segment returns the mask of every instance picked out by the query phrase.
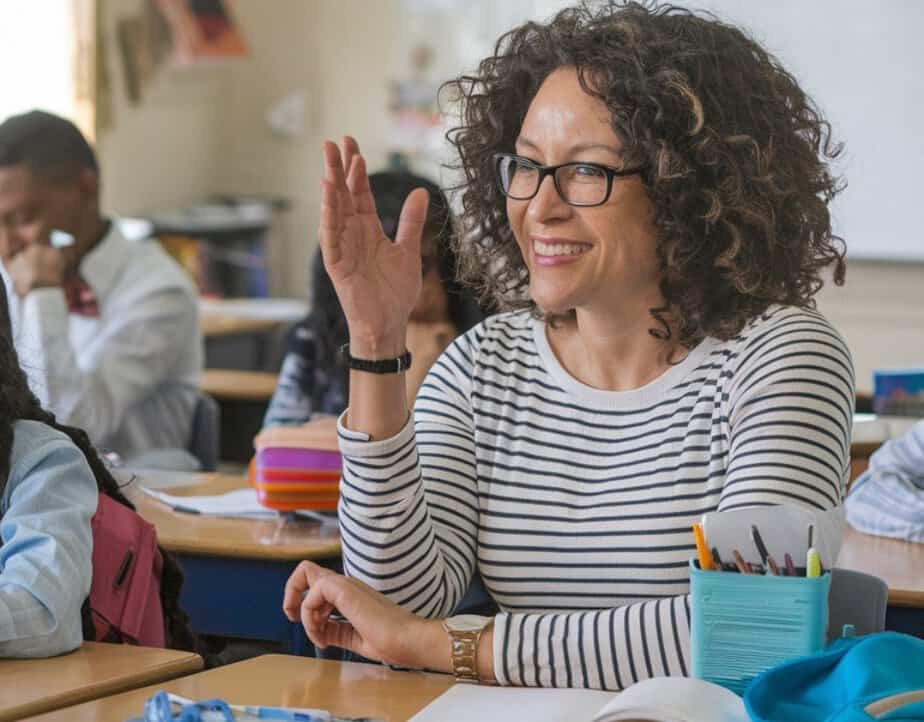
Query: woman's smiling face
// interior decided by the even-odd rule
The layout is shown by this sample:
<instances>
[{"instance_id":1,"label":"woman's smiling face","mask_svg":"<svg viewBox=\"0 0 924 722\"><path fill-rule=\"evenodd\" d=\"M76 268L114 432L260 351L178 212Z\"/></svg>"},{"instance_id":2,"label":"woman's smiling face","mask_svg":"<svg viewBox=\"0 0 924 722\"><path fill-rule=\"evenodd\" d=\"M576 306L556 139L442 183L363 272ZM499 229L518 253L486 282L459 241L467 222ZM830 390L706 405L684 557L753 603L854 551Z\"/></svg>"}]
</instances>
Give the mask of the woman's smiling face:
<instances>
[{"instance_id":1,"label":"woman's smiling face","mask_svg":"<svg viewBox=\"0 0 924 722\"><path fill-rule=\"evenodd\" d=\"M508 219L530 274L530 296L544 313L561 313L574 308L604 314L633 301L656 301L660 296L653 206L638 175L614 177L611 194L604 204L591 207L570 206L561 198L551 177L545 177L536 195L528 201L507 199ZM516 153L541 165L552 165L580 161L624 169L620 140L611 126L611 114L604 103L583 91L574 68L560 68L546 78L530 105L516 143Z\"/></svg>"}]
</instances>

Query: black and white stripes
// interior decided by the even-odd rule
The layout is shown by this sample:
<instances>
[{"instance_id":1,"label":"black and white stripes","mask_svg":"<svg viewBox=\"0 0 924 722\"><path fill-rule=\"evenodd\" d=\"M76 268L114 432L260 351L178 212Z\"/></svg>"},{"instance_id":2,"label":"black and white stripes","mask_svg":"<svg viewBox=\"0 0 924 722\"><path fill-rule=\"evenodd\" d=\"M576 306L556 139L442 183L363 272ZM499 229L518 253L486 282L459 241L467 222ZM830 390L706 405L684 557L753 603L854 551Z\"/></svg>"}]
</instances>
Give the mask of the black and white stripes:
<instances>
[{"instance_id":1,"label":"black and white stripes","mask_svg":"<svg viewBox=\"0 0 924 722\"><path fill-rule=\"evenodd\" d=\"M613 393L584 386L567 374L549 349L543 325L522 313L495 316L457 340L433 367L418 396L413 419L395 438L374 442L340 427L344 461L340 513L345 569L411 610L430 617L449 615L462 596L476 567L502 610L494 625L495 672L501 684L621 688L647 676L687 674L689 625L687 560L694 551L690 526L707 510L786 503L825 509L840 503L848 468L853 391L852 361L842 340L818 313L779 307L761 316L732 341L704 340L685 360L642 389Z\"/></svg>"}]
</instances>

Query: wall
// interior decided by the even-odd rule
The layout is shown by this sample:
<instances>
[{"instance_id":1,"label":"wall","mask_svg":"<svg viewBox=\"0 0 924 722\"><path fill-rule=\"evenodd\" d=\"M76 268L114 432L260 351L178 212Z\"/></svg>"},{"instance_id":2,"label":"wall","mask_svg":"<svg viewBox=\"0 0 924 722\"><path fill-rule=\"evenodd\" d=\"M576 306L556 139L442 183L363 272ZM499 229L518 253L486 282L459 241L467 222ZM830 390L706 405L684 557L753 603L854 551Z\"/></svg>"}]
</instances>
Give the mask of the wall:
<instances>
[{"instance_id":1,"label":"wall","mask_svg":"<svg viewBox=\"0 0 924 722\"><path fill-rule=\"evenodd\" d=\"M902 263L879 263L867 261L848 262L847 280L843 288L828 284L818 296L819 308L844 336L853 354L858 391L872 391L872 373L875 368L916 366L924 367L924 264Z\"/></svg>"},{"instance_id":2,"label":"wall","mask_svg":"<svg viewBox=\"0 0 924 722\"><path fill-rule=\"evenodd\" d=\"M236 14L251 48L251 58L218 66L161 72L140 108L127 106L113 32L117 16L140 7L140 0L107 0L104 6L116 106L114 128L101 136L99 143L105 181L105 207L127 214L191 203L213 192L270 194L288 197L292 203L269 247L275 289L284 295L303 296L307 285L309 263L316 247L321 140L349 133L359 138L371 169L385 163L388 127L384 119L389 82L407 70L409 52L418 38L427 37L449 57L483 45L493 19L478 18L478 2L471 6L476 19L463 28L438 15L409 21L400 0L272 0L237 0ZM819 307L844 334L854 353L858 390L870 390L873 367L924 364L924 264L851 261L845 288L825 287L819 298ZM303 91L308 103L303 133L297 139L284 139L270 133L264 116L271 104L293 91ZM452 71L438 60L437 72L447 77ZM371 60L362 53L374 48Z\"/></svg>"},{"instance_id":3,"label":"wall","mask_svg":"<svg viewBox=\"0 0 924 722\"><path fill-rule=\"evenodd\" d=\"M127 98L116 29L118 19L140 13L146 0L100 0L101 25L112 94L112 125L98 134L97 143L103 182L102 200L104 211L115 214L130 215L172 208L200 199L213 189L222 150L220 134L216 131L221 125L229 79L228 67L218 66L184 69L161 68L138 105L132 105Z\"/></svg>"}]
</instances>

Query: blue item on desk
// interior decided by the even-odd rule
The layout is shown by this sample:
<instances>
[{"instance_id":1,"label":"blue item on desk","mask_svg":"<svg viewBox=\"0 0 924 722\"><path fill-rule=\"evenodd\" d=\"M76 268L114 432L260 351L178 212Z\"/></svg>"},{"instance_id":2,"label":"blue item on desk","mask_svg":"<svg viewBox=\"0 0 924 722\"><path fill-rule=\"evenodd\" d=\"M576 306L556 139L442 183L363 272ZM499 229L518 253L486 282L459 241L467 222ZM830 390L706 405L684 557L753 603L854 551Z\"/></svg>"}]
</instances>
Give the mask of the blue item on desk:
<instances>
[{"instance_id":1,"label":"blue item on desk","mask_svg":"<svg viewBox=\"0 0 924 722\"><path fill-rule=\"evenodd\" d=\"M340 717L321 710L296 709L283 707L230 705L222 699L212 699L199 702L162 691L158 691L146 701L143 718L134 718L127 722L259 722L259 720L276 720L284 722L382 722L371 718Z\"/></svg>"},{"instance_id":2,"label":"blue item on desk","mask_svg":"<svg viewBox=\"0 0 924 722\"><path fill-rule=\"evenodd\" d=\"M833 642L822 652L785 662L757 676L743 694L748 713L754 722L872 722L877 719L898 722L921 722L924 718L924 640L892 632L884 632L861 637L844 637Z\"/></svg>"},{"instance_id":3,"label":"blue item on desk","mask_svg":"<svg viewBox=\"0 0 924 722\"><path fill-rule=\"evenodd\" d=\"M174 702L166 692L158 690L145 704L143 722L235 722L235 718L229 706L224 700L216 699L183 704L174 715Z\"/></svg>"}]
</instances>

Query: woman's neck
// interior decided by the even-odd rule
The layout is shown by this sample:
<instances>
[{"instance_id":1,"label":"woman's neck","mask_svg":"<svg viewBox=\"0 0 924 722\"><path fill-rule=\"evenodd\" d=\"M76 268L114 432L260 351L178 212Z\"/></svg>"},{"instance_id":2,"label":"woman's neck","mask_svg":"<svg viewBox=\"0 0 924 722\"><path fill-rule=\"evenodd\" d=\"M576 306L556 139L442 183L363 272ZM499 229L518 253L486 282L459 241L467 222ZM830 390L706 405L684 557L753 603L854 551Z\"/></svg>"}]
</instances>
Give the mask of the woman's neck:
<instances>
[{"instance_id":1,"label":"woman's neck","mask_svg":"<svg viewBox=\"0 0 924 722\"><path fill-rule=\"evenodd\" d=\"M601 390L624 391L640 388L662 375L683 353L676 340L676 332L672 329L672 340L657 339L649 331L653 329L663 330L663 325L646 310L659 304L645 305L644 313L608 314L600 315L578 309L573 319L555 326L547 325L547 334L550 346L565 370L581 383Z\"/></svg>"}]
</instances>

